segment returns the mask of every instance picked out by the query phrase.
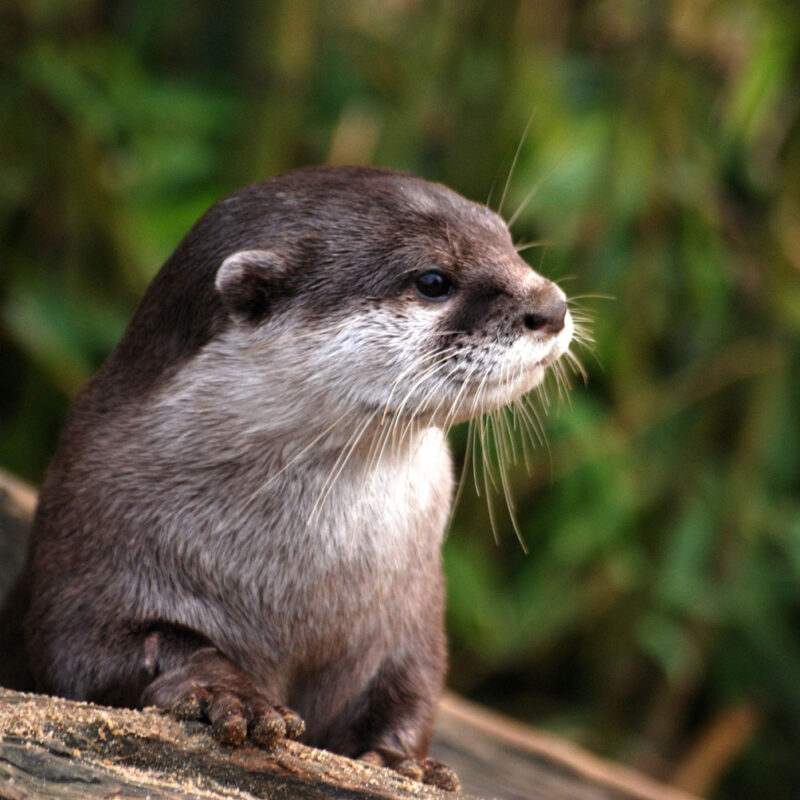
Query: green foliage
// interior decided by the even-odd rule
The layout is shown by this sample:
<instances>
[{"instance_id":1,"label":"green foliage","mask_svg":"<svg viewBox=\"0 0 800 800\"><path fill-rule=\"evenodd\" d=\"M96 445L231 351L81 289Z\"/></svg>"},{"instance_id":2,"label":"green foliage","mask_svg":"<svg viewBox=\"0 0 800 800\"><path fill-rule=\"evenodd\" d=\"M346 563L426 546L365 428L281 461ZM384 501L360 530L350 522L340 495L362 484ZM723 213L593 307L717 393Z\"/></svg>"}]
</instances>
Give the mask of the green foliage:
<instances>
[{"instance_id":1,"label":"green foliage","mask_svg":"<svg viewBox=\"0 0 800 800\"><path fill-rule=\"evenodd\" d=\"M800 34L793 0L524 2L246 2L213 6L180 0L169 4L40 2L7 4L0 13L0 343L0 465L39 482L70 399L116 341L148 280L205 206L239 185L306 163L349 161L386 164L445 182L474 199L499 202L515 149L532 114L503 208L519 241L545 243L526 252L532 265L559 280L592 316L598 356L579 350L590 377L564 401L553 400L545 425L549 445L509 473L529 554L524 556L497 497L499 548L492 541L485 499L466 487L446 546L453 686L664 777L702 751L704 730L723 730L730 709L754 709L752 733L720 776L712 771L693 784L723 797L788 796L800 782L796 755L800 750L800 286ZM464 431L454 432L456 451L464 450Z\"/></svg>"}]
</instances>

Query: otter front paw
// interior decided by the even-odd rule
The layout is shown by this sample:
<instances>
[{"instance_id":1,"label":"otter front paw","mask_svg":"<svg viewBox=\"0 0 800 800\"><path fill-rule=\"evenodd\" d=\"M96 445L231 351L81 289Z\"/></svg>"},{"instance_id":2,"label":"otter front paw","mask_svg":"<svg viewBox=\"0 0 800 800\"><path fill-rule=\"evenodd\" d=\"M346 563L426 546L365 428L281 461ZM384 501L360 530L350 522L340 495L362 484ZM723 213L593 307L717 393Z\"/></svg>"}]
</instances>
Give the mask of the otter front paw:
<instances>
[{"instance_id":1,"label":"otter front paw","mask_svg":"<svg viewBox=\"0 0 800 800\"><path fill-rule=\"evenodd\" d=\"M264 747L271 748L283 738L297 739L304 732L305 725L301 717L293 711L279 704L271 702L258 693L247 692L241 687L232 689L193 682L187 686L183 695L168 708L177 718L187 720L202 720L210 723L212 735L222 744L232 746L241 746L247 738Z\"/></svg>"},{"instance_id":2,"label":"otter front paw","mask_svg":"<svg viewBox=\"0 0 800 800\"><path fill-rule=\"evenodd\" d=\"M448 791L455 792L460 791L460 782L455 772L443 763L431 758L416 759L385 754L375 750L366 752L358 759L377 766L385 766L410 779Z\"/></svg>"},{"instance_id":3,"label":"otter front paw","mask_svg":"<svg viewBox=\"0 0 800 800\"><path fill-rule=\"evenodd\" d=\"M212 648L205 648L194 653L185 664L160 676L145 689L142 698L143 705L154 705L170 712L181 720L200 720L210 723L212 735L222 744L230 746L241 746L248 737L257 744L270 749L283 738L297 739L305 731L305 723L297 713L266 697L242 671Z\"/></svg>"}]
</instances>

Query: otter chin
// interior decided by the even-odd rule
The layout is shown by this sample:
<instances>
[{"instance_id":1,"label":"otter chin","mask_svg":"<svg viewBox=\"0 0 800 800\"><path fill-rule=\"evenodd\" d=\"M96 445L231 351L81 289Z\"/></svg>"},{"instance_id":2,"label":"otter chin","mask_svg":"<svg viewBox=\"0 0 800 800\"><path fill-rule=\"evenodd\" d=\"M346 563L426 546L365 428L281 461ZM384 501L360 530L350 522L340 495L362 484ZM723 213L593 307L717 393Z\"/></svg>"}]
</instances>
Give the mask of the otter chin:
<instances>
[{"instance_id":1,"label":"otter chin","mask_svg":"<svg viewBox=\"0 0 800 800\"><path fill-rule=\"evenodd\" d=\"M300 170L243 188L212 206L187 234L153 280L116 349L75 399L41 493L25 570L3 606L0 681L8 686L121 706L153 705L210 722L212 734L229 745L249 740L268 748L285 736L382 765L448 789L459 785L451 770L426 756L446 667L441 544L452 498L452 468L445 428L508 403L540 383L548 367L568 351L574 328L564 293L522 261L500 216L440 185L381 168L332 167Z\"/></svg>"}]
</instances>

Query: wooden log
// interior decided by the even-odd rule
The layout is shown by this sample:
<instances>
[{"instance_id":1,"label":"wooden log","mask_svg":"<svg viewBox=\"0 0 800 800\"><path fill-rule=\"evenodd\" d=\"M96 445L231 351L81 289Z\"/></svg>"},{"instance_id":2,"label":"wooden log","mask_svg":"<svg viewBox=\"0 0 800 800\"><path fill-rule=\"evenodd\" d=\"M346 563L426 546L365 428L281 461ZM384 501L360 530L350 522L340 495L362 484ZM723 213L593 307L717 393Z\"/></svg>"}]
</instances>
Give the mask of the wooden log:
<instances>
[{"instance_id":1,"label":"wooden log","mask_svg":"<svg viewBox=\"0 0 800 800\"><path fill-rule=\"evenodd\" d=\"M410 781L391 771L356 762L294 742L283 742L270 752L248 746L234 750L218 746L202 724L179 722L153 708L137 712L0 689L0 799L21 800L31 798L152 798L156 800L238 798L337 800L344 798L494 798L514 800L693 800L691 795L594 756L580 748L448 694L440 706L431 754L455 768L467 794L455 795ZM35 491L0 470L0 595L4 594L21 564L36 497Z\"/></svg>"},{"instance_id":2,"label":"wooden log","mask_svg":"<svg viewBox=\"0 0 800 800\"><path fill-rule=\"evenodd\" d=\"M15 798L204 798L267 798L325 800L387 798L427 798L441 800L455 796L402 777L398 774L289 741L282 742L269 752L250 746L232 749L219 746L202 723L179 722L153 708L140 711L114 709L61 699L0 689L0 796Z\"/></svg>"}]
</instances>

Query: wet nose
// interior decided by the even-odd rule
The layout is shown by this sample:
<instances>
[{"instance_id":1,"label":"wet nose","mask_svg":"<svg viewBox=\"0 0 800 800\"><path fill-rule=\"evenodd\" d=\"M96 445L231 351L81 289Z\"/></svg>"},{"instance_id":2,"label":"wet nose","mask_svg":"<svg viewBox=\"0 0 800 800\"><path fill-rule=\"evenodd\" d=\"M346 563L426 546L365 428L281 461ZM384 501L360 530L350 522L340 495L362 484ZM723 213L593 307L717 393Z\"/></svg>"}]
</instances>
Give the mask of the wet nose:
<instances>
[{"instance_id":1,"label":"wet nose","mask_svg":"<svg viewBox=\"0 0 800 800\"><path fill-rule=\"evenodd\" d=\"M523 315L523 324L528 330L550 334L556 334L564 328L567 306L564 300L555 297L538 303Z\"/></svg>"}]
</instances>

